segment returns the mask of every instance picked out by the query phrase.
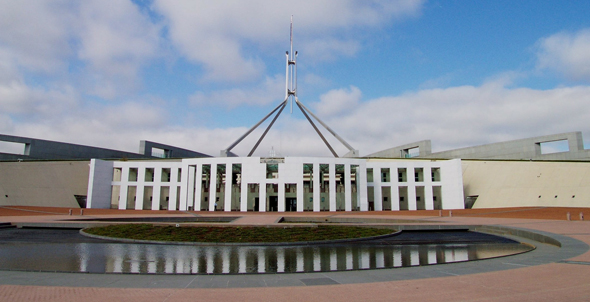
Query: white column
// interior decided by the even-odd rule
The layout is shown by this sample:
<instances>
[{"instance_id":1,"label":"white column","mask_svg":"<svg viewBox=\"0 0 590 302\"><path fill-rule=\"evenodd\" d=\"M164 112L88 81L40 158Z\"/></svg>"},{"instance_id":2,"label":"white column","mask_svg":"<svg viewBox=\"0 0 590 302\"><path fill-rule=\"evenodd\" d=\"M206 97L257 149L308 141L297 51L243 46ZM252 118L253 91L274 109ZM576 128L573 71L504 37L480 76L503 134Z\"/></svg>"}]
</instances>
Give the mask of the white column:
<instances>
[{"instance_id":1,"label":"white column","mask_svg":"<svg viewBox=\"0 0 590 302\"><path fill-rule=\"evenodd\" d=\"M159 185L153 187L153 195L151 209L154 210L159 210L160 202L161 189L161 185Z\"/></svg>"},{"instance_id":2,"label":"white column","mask_svg":"<svg viewBox=\"0 0 590 302\"><path fill-rule=\"evenodd\" d=\"M202 164L198 164L196 167L195 176L195 192L194 197L192 201L194 211L199 211L201 210L202 190L202 172L203 174Z\"/></svg>"},{"instance_id":3,"label":"white column","mask_svg":"<svg viewBox=\"0 0 590 302\"><path fill-rule=\"evenodd\" d=\"M178 176L178 169L181 169L177 167L178 168L171 168L171 180L169 192L169 201L168 210L177 210L176 205L178 187L179 183ZM185 175L181 175L181 179L183 176L185 180L186 178L186 173Z\"/></svg>"},{"instance_id":4,"label":"white column","mask_svg":"<svg viewBox=\"0 0 590 302\"><path fill-rule=\"evenodd\" d=\"M225 184L224 205L224 211L231 211L232 191L232 189L233 167L231 163L226 163L225 176Z\"/></svg>"},{"instance_id":5,"label":"white column","mask_svg":"<svg viewBox=\"0 0 590 302\"><path fill-rule=\"evenodd\" d=\"M126 167L122 167L122 171L120 187L119 198L119 204L118 209L123 210L127 209L126 208L128 190L129 182L128 184L129 176L129 166L124 166Z\"/></svg>"},{"instance_id":6,"label":"white column","mask_svg":"<svg viewBox=\"0 0 590 302\"><path fill-rule=\"evenodd\" d=\"M195 173L196 167L192 165L188 166L183 166L182 174L181 179L181 189L180 204L179 209L184 211L188 210L188 207L191 206L191 203L194 199L194 193Z\"/></svg>"},{"instance_id":7,"label":"white column","mask_svg":"<svg viewBox=\"0 0 590 302\"><path fill-rule=\"evenodd\" d=\"M335 164L330 162L329 167L329 210L332 211L336 211L336 191Z\"/></svg>"},{"instance_id":8,"label":"white column","mask_svg":"<svg viewBox=\"0 0 590 302\"><path fill-rule=\"evenodd\" d=\"M286 200L285 187L285 183L280 182L277 184L278 188L278 199L277 201L278 205L277 211L280 212L285 212L285 204Z\"/></svg>"},{"instance_id":9,"label":"white column","mask_svg":"<svg viewBox=\"0 0 590 302\"><path fill-rule=\"evenodd\" d=\"M396 166L394 167L390 166L390 170L391 192L390 194L391 198L391 210L394 211L399 211L400 209L399 192L399 187L400 185L398 177L398 167Z\"/></svg>"},{"instance_id":10,"label":"white column","mask_svg":"<svg viewBox=\"0 0 590 302\"><path fill-rule=\"evenodd\" d=\"M161 192L162 180L161 182L162 167L159 167L154 169L154 181L152 193L151 210L158 210L159 208L160 196Z\"/></svg>"},{"instance_id":11,"label":"white column","mask_svg":"<svg viewBox=\"0 0 590 302\"><path fill-rule=\"evenodd\" d=\"M306 201L304 199L304 191L303 172L297 183L297 189L296 187L297 193L297 212L303 212L304 210L304 205Z\"/></svg>"},{"instance_id":12,"label":"white column","mask_svg":"<svg viewBox=\"0 0 590 302\"><path fill-rule=\"evenodd\" d=\"M313 163L313 211L315 212L319 212L320 210L320 206L321 200L320 196L321 191L320 182L320 167L319 163Z\"/></svg>"},{"instance_id":13,"label":"white column","mask_svg":"<svg viewBox=\"0 0 590 302\"><path fill-rule=\"evenodd\" d=\"M417 210L416 193L415 170L415 167L411 166L408 166L410 167L407 167L407 184L408 206L408 210Z\"/></svg>"},{"instance_id":14,"label":"white column","mask_svg":"<svg viewBox=\"0 0 590 302\"><path fill-rule=\"evenodd\" d=\"M247 212L248 200L248 192L249 188L248 183L245 182L243 178L242 177L242 181L240 185L241 186L240 201L240 211L243 212Z\"/></svg>"},{"instance_id":15,"label":"white column","mask_svg":"<svg viewBox=\"0 0 590 302\"><path fill-rule=\"evenodd\" d=\"M432 187L432 179L431 168L432 167L428 166L424 168L424 189L425 209L428 210L433 210L434 208L433 192Z\"/></svg>"},{"instance_id":16,"label":"white column","mask_svg":"<svg viewBox=\"0 0 590 302\"><path fill-rule=\"evenodd\" d=\"M266 212L266 203L267 205L266 198L267 200L266 193L266 183L260 183L259 186L259 212Z\"/></svg>"},{"instance_id":17,"label":"white column","mask_svg":"<svg viewBox=\"0 0 590 302\"><path fill-rule=\"evenodd\" d=\"M351 183L352 185L351 178L351 165L349 164L345 164L345 168L344 175L345 179L344 183L345 189L345 211L350 212L348 211L352 211L352 196Z\"/></svg>"},{"instance_id":18,"label":"white column","mask_svg":"<svg viewBox=\"0 0 590 302\"><path fill-rule=\"evenodd\" d=\"M357 194L357 201L360 205L360 211L368 211L367 189L367 185L366 166L364 165L359 165L357 172L357 183L358 187Z\"/></svg>"},{"instance_id":19,"label":"white column","mask_svg":"<svg viewBox=\"0 0 590 302\"><path fill-rule=\"evenodd\" d=\"M146 168L144 167L139 167L138 170L137 182L136 191L135 205L134 206L135 210L142 210L143 208L144 190L145 184L145 180Z\"/></svg>"},{"instance_id":20,"label":"white column","mask_svg":"<svg viewBox=\"0 0 590 302\"><path fill-rule=\"evenodd\" d=\"M464 202L463 181L462 172L461 159L453 159L451 160L441 162L441 180L440 184L442 197L442 209L464 209Z\"/></svg>"},{"instance_id":21,"label":"white column","mask_svg":"<svg viewBox=\"0 0 590 302\"><path fill-rule=\"evenodd\" d=\"M210 176L209 197L209 211L215 211L215 205L217 194L216 196L217 176L217 164L213 163L211 165Z\"/></svg>"},{"instance_id":22,"label":"white column","mask_svg":"<svg viewBox=\"0 0 590 302\"><path fill-rule=\"evenodd\" d=\"M381 167L376 167L373 169L374 199L374 210L377 211L382 211L383 209L382 185L382 180Z\"/></svg>"}]
</instances>

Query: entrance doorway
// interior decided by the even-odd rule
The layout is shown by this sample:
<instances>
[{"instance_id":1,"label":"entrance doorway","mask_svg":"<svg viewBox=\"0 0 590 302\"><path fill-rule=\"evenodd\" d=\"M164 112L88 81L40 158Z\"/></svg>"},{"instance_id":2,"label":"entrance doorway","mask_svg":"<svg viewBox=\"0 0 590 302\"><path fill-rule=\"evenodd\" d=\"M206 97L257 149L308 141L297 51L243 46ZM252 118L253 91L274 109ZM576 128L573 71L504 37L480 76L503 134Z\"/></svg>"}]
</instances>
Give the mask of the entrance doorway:
<instances>
[{"instance_id":1,"label":"entrance doorway","mask_svg":"<svg viewBox=\"0 0 590 302\"><path fill-rule=\"evenodd\" d=\"M293 212L297 211L297 199L295 198L286 198L285 205L285 211L289 212Z\"/></svg>"},{"instance_id":2,"label":"entrance doorway","mask_svg":"<svg viewBox=\"0 0 590 302\"><path fill-rule=\"evenodd\" d=\"M269 196L269 207L268 211L270 212L274 212L278 211L278 196Z\"/></svg>"}]
</instances>

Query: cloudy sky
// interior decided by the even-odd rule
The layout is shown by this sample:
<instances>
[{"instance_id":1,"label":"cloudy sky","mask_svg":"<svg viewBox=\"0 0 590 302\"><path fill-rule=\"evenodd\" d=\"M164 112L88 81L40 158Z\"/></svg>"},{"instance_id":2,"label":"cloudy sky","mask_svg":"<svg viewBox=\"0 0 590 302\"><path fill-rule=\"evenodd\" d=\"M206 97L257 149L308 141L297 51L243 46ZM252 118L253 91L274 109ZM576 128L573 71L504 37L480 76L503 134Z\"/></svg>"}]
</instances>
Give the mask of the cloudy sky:
<instances>
[{"instance_id":1,"label":"cloudy sky","mask_svg":"<svg viewBox=\"0 0 590 302\"><path fill-rule=\"evenodd\" d=\"M493 1L360 0L238 1L124 1L0 0L0 133L76 143L137 152L140 140L150 140L217 155L280 103L284 99L285 52L289 47L289 18L294 18L294 47L298 52L298 99L364 155L414 141L431 139L434 151L563 132L582 131L590 148L590 1L497 0ZM299 111L284 112L255 155L267 156L272 148L277 155L332 155ZM246 155L255 142L262 128L233 149L239 155ZM331 138L336 151L342 155L347 150Z\"/></svg>"}]
</instances>

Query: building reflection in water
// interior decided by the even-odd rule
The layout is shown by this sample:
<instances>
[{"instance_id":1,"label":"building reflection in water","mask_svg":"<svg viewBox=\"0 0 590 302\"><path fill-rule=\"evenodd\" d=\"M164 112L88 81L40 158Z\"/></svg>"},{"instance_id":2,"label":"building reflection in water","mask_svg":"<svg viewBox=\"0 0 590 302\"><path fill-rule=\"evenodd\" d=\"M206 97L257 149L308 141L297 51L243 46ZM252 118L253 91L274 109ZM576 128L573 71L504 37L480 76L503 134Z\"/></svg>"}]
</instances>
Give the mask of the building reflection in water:
<instances>
[{"instance_id":1,"label":"building reflection in water","mask_svg":"<svg viewBox=\"0 0 590 302\"><path fill-rule=\"evenodd\" d=\"M36 270L41 271L72 271L106 273L179 274L229 274L318 272L389 268L429 265L482 259L508 255L528 251L532 247L516 243L511 244L499 243L490 244L392 245L330 245L273 247L160 245L103 243L54 244L38 243L5 244L0 250L0 269Z\"/></svg>"},{"instance_id":2,"label":"building reflection in water","mask_svg":"<svg viewBox=\"0 0 590 302\"><path fill-rule=\"evenodd\" d=\"M481 259L480 255L484 254L487 258L527 251L530 247L519 244L483 244L471 245L465 244L381 246L306 246L280 247L208 246L207 247L146 245L108 244L105 253L104 272L120 273L177 274L224 274L269 273L318 272L404 267L476 260ZM88 271L89 267L99 267L88 263L96 260L85 253L95 244L79 244L83 247L78 249L79 271Z\"/></svg>"}]
</instances>

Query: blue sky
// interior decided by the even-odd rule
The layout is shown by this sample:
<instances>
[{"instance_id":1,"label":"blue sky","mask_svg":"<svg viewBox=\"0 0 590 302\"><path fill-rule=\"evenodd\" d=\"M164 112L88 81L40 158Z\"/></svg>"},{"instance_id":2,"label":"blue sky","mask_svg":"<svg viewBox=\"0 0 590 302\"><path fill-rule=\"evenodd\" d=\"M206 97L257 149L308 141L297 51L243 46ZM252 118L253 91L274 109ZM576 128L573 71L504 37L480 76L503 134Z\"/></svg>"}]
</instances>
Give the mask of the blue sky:
<instances>
[{"instance_id":1,"label":"blue sky","mask_svg":"<svg viewBox=\"0 0 590 302\"><path fill-rule=\"evenodd\" d=\"M298 52L298 98L363 155L418 140L431 139L434 151L563 132L582 131L590 143L590 22L588 1L432 1L413 0L373 1L338 0L288 1L57 1L0 1L0 133L63 141L131 151L137 151L140 139L152 140L216 155L281 102L284 96L285 52L289 47L289 18L294 15L294 47ZM331 155L300 112L284 112L255 155L266 156L272 148L278 155ZM237 154L246 155L262 128L235 148ZM347 150L330 138L340 155Z\"/></svg>"}]
</instances>

